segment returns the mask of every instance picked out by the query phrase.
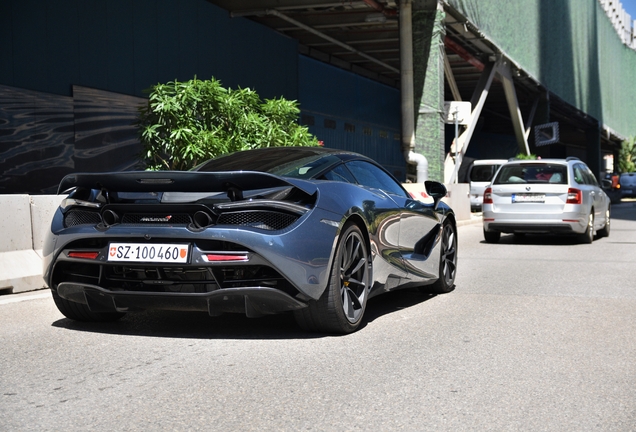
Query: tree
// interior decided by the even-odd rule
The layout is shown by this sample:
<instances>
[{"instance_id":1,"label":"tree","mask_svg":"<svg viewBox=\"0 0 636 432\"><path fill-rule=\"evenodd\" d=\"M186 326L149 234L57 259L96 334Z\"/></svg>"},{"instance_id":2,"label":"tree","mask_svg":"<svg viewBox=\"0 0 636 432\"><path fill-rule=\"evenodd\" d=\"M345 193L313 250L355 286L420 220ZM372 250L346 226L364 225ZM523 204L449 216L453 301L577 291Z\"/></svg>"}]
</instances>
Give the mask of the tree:
<instances>
[{"instance_id":1,"label":"tree","mask_svg":"<svg viewBox=\"0 0 636 432\"><path fill-rule=\"evenodd\" d=\"M520 153L515 156L515 159L524 160L536 160L537 158L538 157L534 154L530 154Z\"/></svg>"},{"instance_id":2,"label":"tree","mask_svg":"<svg viewBox=\"0 0 636 432\"><path fill-rule=\"evenodd\" d=\"M619 150L618 168L619 172L623 173L626 172L636 172L636 137L632 136L622 142L620 152Z\"/></svg>"},{"instance_id":3,"label":"tree","mask_svg":"<svg viewBox=\"0 0 636 432\"><path fill-rule=\"evenodd\" d=\"M261 100L257 93L249 88L236 90L224 88L217 79L199 80L195 78L185 82L173 81L153 86L150 90L148 104L140 109L138 125L140 140L143 146L142 158L150 170L187 170L208 159L225 153L262 147L285 146L318 146L318 140L309 133L307 128L298 124L297 120L300 112L297 102L282 98Z\"/></svg>"}]
</instances>

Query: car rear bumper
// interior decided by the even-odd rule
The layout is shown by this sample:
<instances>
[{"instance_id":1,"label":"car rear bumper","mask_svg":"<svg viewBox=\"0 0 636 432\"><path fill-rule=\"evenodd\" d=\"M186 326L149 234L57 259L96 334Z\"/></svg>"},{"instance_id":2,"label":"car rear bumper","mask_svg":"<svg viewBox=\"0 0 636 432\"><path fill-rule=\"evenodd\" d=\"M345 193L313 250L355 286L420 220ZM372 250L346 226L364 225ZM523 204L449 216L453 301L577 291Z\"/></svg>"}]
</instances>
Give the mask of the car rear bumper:
<instances>
[{"instance_id":1,"label":"car rear bumper","mask_svg":"<svg viewBox=\"0 0 636 432\"><path fill-rule=\"evenodd\" d=\"M543 223L521 224L517 223L513 224L503 223L492 223L488 224L484 224L484 229L487 231L493 231L505 233L543 233L566 234L571 234L578 233L573 229L572 224L549 224Z\"/></svg>"},{"instance_id":2,"label":"car rear bumper","mask_svg":"<svg viewBox=\"0 0 636 432\"><path fill-rule=\"evenodd\" d=\"M185 311L207 311L212 317L225 313L244 313L249 317L255 317L287 311L302 309L307 305L279 290L267 287L255 287L227 288L205 293L176 293L112 291L94 285L69 282L62 282L57 287L57 292L59 296L70 301L87 305L92 312L127 312L131 310L144 310L151 309Z\"/></svg>"},{"instance_id":3,"label":"car rear bumper","mask_svg":"<svg viewBox=\"0 0 636 432\"><path fill-rule=\"evenodd\" d=\"M108 260L109 244L113 242L146 243L175 243L191 245L191 255L188 263L168 265L183 268L184 272L194 269L213 269L222 267L261 266L273 269L302 295L315 299L319 298L328 283L330 264L337 236L338 227L321 221L327 220L337 222L339 218L329 211L315 208L289 229L268 232L250 227L210 227L196 233L181 226L159 227L120 225L111 226L106 232L101 232L90 226L80 226L66 229L60 234L49 233L44 250L43 273L45 282L52 287L63 282L83 282L104 288L113 288L114 293L120 287L97 281L97 277L87 277L86 272L89 268L92 276L103 275L103 268L121 266L152 269L166 267L161 263L134 263L112 262ZM206 262L205 254L220 251L244 251L249 258L247 262ZM80 273L72 277L58 274L58 267L72 263L83 266ZM82 258L68 258L68 252L74 250L89 250L98 252L97 258L90 260ZM216 243L218 247L203 247L210 242ZM246 287L262 285L247 281ZM140 277L134 282L151 283ZM311 248L305 246L309 236L311 240ZM209 283L215 283L215 279L211 277Z\"/></svg>"},{"instance_id":4,"label":"car rear bumper","mask_svg":"<svg viewBox=\"0 0 636 432\"><path fill-rule=\"evenodd\" d=\"M484 231L495 231L505 233L543 233L566 234L582 234L587 228L587 217L578 213L573 214L569 213L560 214L557 219L553 214L549 217L534 215L531 219L526 215L502 215L486 211L484 211L483 222Z\"/></svg>"}]
</instances>

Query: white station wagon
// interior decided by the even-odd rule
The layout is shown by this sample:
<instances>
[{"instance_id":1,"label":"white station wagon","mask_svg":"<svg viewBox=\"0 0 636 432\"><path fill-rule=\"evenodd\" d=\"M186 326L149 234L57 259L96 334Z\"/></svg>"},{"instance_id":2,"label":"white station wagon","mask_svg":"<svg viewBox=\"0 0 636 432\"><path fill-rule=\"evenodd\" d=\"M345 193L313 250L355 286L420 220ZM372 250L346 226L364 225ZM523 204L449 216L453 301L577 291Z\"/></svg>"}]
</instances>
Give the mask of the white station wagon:
<instances>
[{"instance_id":1,"label":"white station wagon","mask_svg":"<svg viewBox=\"0 0 636 432\"><path fill-rule=\"evenodd\" d=\"M610 200L587 165L577 158L570 158L564 159L516 160L509 161L500 168L491 184L484 192L483 207L483 231L486 242L495 243L499 241L501 233L525 234L530 233L571 234L578 235L583 243L592 243L595 234L601 237L608 236L610 231Z\"/></svg>"}]
</instances>

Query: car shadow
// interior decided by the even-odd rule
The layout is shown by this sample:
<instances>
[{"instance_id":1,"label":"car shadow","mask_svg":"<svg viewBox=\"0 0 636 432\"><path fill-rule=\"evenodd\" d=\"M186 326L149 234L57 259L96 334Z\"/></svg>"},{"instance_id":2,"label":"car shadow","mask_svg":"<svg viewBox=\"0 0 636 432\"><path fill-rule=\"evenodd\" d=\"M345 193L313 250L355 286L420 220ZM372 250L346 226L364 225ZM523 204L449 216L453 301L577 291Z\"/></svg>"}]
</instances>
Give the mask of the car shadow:
<instances>
[{"instance_id":1,"label":"car shadow","mask_svg":"<svg viewBox=\"0 0 636 432\"><path fill-rule=\"evenodd\" d=\"M206 312L189 312L150 310L128 314L118 321L99 323L80 322L64 318L53 322L51 326L75 331L96 333L169 338L224 339L273 339L309 339L348 335L337 335L304 331L296 323L292 313L285 313L257 318L249 318L241 314L226 314L216 317L209 316ZM405 289L380 295L369 300L363 321L358 331L362 331L367 324L383 316L418 304L433 298L434 294L411 289Z\"/></svg>"},{"instance_id":2,"label":"car shadow","mask_svg":"<svg viewBox=\"0 0 636 432\"><path fill-rule=\"evenodd\" d=\"M576 235L561 235L539 234L526 234L522 235L506 234L502 234L498 243L500 244L513 245L540 245L563 246L568 246L580 244L583 244ZM488 244L485 240L481 240L481 244Z\"/></svg>"},{"instance_id":3,"label":"car shadow","mask_svg":"<svg viewBox=\"0 0 636 432\"><path fill-rule=\"evenodd\" d=\"M636 221L636 199L632 198L623 198L620 203L613 204L611 210L611 219L618 219L623 220Z\"/></svg>"}]
</instances>

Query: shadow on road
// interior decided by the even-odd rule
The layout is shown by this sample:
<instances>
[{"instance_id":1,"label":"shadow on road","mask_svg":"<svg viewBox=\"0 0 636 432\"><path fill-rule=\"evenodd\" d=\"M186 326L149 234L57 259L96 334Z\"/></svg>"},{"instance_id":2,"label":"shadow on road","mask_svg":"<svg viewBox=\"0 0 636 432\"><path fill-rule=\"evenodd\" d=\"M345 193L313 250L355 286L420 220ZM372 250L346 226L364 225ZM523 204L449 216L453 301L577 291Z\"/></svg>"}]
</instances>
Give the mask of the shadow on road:
<instances>
[{"instance_id":1,"label":"shadow on road","mask_svg":"<svg viewBox=\"0 0 636 432\"><path fill-rule=\"evenodd\" d=\"M575 235L561 235L539 234L515 234L517 235L509 234L502 234L499 241L499 244L515 245L539 245L562 246L570 246L580 244L582 244L580 240ZM481 240L480 243L487 244L486 240Z\"/></svg>"},{"instance_id":2,"label":"shadow on road","mask_svg":"<svg viewBox=\"0 0 636 432\"><path fill-rule=\"evenodd\" d=\"M636 221L636 199L624 199L619 203L613 205L611 209L611 219L619 219L623 220Z\"/></svg>"},{"instance_id":3,"label":"shadow on road","mask_svg":"<svg viewBox=\"0 0 636 432\"><path fill-rule=\"evenodd\" d=\"M119 321L103 323L87 323L74 321L66 318L53 322L51 326L78 331L111 334L174 338L221 339L306 339L327 337L334 335L307 332L299 328L295 321L292 312L252 319L240 314L226 314L214 318L203 312L149 311L129 313ZM380 295L369 300L362 325L358 331L362 331L367 324L385 315L416 305L433 298L433 294L423 293L416 290L406 289Z\"/></svg>"}]
</instances>

